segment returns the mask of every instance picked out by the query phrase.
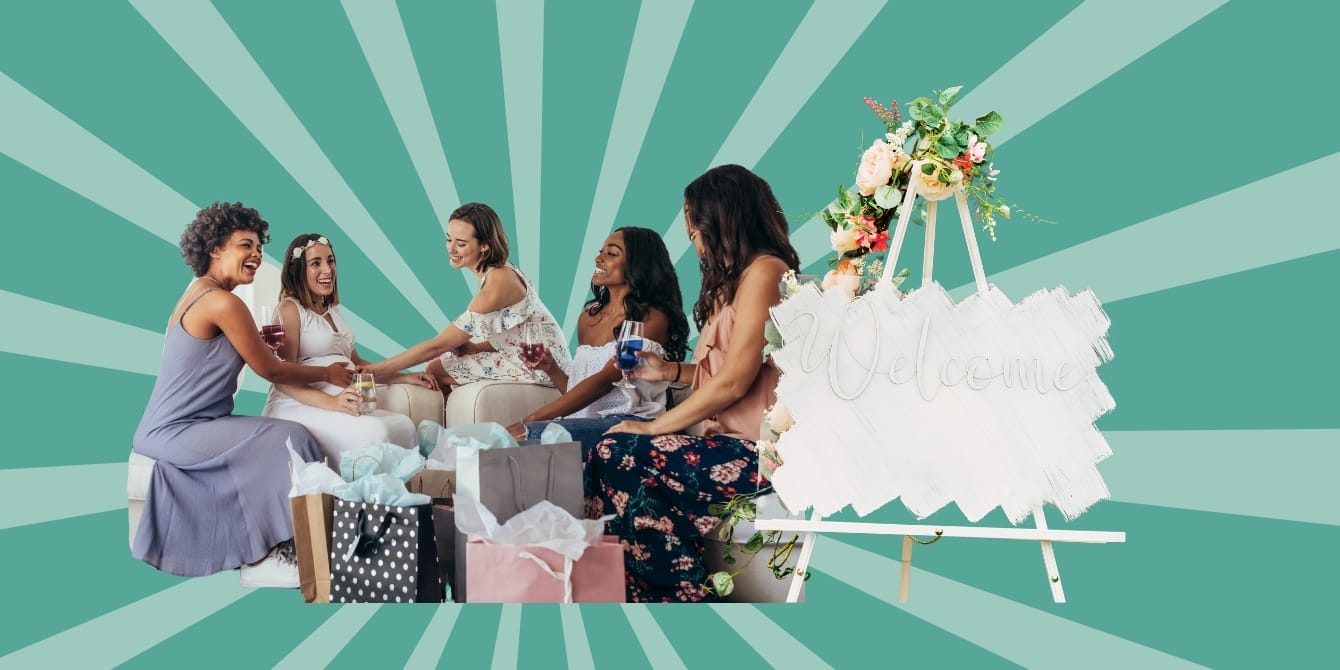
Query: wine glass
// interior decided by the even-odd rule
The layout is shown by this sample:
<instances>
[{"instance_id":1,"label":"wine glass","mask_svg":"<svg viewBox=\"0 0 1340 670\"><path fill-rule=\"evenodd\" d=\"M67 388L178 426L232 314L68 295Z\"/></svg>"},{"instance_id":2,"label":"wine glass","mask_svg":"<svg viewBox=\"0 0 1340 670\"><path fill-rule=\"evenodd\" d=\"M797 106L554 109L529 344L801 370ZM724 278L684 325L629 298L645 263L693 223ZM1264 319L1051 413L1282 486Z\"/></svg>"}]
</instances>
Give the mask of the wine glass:
<instances>
[{"instance_id":1,"label":"wine glass","mask_svg":"<svg viewBox=\"0 0 1340 670\"><path fill-rule=\"evenodd\" d=\"M360 401L360 414L365 415L370 414L377 409L375 379L373 373L355 373L353 376L352 385L359 397Z\"/></svg>"},{"instance_id":2,"label":"wine glass","mask_svg":"<svg viewBox=\"0 0 1340 670\"><path fill-rule=\"evenodd\" d=\"M617 387L631 389L636 388L630 379L630 373L640 362L637 353L643 349L643 323L639 321L625 320L621 327L617 341L615 358L616 366L622 371L622 379L612 384Z\"/></svg>"},{"instance_id":3,"label":"wine glass","mask_svg":"<svg viewBox=\"0 0 1340 670\"><path fill-rule=\"evenodd\" d=\"M279 351L283 346L285 337L284 328L278 314L276 305L264 305L259 308L261 319L261 336L266 345L272 349L277 357L279 357Z\"/></svg>"},{"instance_id":4,"label":"wine glass","mask_svg":"<svg viewBox=\"0 0 1340 670\"><path fill-rule=\"evenodd\" d=\"M521 329L521 357L528 367L535 368L540 364L545 354L545 347L538 324L526 322Z\"/></svg>"}]
</instances>

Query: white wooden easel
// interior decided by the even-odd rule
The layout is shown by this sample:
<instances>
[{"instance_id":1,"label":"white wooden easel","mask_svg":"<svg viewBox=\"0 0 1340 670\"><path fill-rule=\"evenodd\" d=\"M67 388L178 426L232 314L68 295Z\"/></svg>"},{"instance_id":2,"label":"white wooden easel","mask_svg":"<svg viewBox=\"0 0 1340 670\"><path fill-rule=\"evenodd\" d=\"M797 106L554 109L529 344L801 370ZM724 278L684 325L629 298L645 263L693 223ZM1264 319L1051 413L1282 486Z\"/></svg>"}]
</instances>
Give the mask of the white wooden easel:
<instances>
[{"instance_id":1,"label":"white wooden easel","mask_svg":"<svg viewBox=\"0 0 1340 670\"><path fill-rule=\"evenodd\" d=\"M847 533L903 536L900 577L899 602L907 602L910 590L912 548L915 543L927 544L948 537L1039 541L1045 569L1054 602L1065 603L1065 597L1052 542L1108 543L1125 541L1125 533L1117 531L1070 531L1049 529L1041 507L1034 507L1032 515L1036 528L1006 528L979 526L956 526L825 521L816 513L809 519L758 519L754 526L759 530L803 533L803 543L786 602L798 602L818 533ZM888 281L896 268L897 259L906 235L910 213L916 201L918 178L923 161L914 161L910 167L910 177L881 281ZM964 232L977 291L985 294L988 288L965 195L961 187L952 190ZM922 285L928 285L932 279L937 201L950 195L946 194L933 200L927 197ZM917 536L934 536L930 541L916 540Z\"/></svg>"}]
</instances>

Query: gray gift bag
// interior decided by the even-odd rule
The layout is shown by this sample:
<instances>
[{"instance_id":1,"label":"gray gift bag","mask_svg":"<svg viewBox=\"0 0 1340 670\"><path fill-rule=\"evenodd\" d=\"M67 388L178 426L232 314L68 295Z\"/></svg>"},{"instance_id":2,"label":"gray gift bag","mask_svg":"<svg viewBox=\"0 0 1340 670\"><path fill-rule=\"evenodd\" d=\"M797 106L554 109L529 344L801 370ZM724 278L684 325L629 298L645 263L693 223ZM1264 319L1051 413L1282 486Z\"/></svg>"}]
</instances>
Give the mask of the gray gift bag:
<instances>
[{"instance_id":1,"label":"gray gift bag","mask_svg":"<svg viewBox=\"0 0 1340 670\"><path fill-rule=\"evenodd\" d=\"M578 518L584 518L583 466L581 443L572 442L543 445L526 441L518 448L491 449L479 451L479 490L482 503L502 525L513 516L544 500L551 502ZM466 591L466 535L456 532L454 599L458 602L468 602Z\"/></svg>"}]
</instances>

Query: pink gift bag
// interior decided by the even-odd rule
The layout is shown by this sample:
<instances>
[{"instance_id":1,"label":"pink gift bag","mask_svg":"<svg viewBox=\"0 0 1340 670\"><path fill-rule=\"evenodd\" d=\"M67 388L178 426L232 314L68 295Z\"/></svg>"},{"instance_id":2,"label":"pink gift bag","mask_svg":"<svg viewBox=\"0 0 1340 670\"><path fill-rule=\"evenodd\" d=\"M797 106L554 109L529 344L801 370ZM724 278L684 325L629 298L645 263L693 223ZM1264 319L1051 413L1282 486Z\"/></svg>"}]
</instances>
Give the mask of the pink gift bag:
<instances>
[{"instance_id":1,"label":"pink gift bag","mask_svg":"<svg viewBox=\"0 0 1340 670\"><path fill-rule=\"evenodd\" d=\"M622 547L617 536L604 536L599 544L589 546L577 561L570 561L557 552L543 548L485 543L472 535L466 544L466 559L471 567L466 574L469 602L519 603L562 602L592 603L596 602L625 603L625 576Z\"/></svg>"}]
</instances>

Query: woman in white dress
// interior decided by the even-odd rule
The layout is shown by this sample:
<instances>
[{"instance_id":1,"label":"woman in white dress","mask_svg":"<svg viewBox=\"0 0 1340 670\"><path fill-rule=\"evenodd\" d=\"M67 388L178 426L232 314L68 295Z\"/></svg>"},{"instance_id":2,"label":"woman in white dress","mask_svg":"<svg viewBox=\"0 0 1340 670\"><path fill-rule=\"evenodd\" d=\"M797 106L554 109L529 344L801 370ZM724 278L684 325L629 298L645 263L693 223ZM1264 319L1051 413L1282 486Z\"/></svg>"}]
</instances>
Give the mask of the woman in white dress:
<instances>
[{"instance_id":1,"label":"woman in white dress","mask_svg":"<svg viewBox=\"0 0 1340 670\"><path fill-rule=\"evenodd\" d=\"M355 337L345 321L339 307L336 262L329 240L320 234L308 233L294 238L283 257L278 318L284 327L285 339L279 353L286 360L312 365L346 364L350 366L367 365L354 348ZM392 443L409 449L417 446L416 428L409 417L383 410L361 415L359 397L355 390L322 383L307 385L274 384L262 415L295 421L307 427L332 465L338 466L340 452L382 443ZM409 383L436 389L430 375L417 373L376 378L378 383Z\"/></svg>"},{"instance_id":2,"label":"woman in white dress","mask_svg":"<svg viewBox=\"0 0 1340 670\"><path fill-rule=\"evenodd\" d=\"M537 438L548 424L556 421L589 450L609 428L623 420L650 420L659 416L666 410L668 382L633 379L633 390L612 385L623 376L614 363L617 334L624 319L644 322L644 348L670 362L683 361L689 334L677 276L661 235L647 228L624 227L614 231L599 250L591 280L592 298L585 304L578 322L578 346L569 365L561 365L547 353L536 367L547 373L564 395L528 414L524 419L508 428L515 437Z\"/></svg>"},{"instance_id":3,"label":"woman in white dress","mask_svg":"<svg viewBox=\"0 0 1340 670\"><path fill-rule=\"evenodd\" d=\"M449 217L446 245L450 264L454 269L471 268L480 279L480 288L462 315L435 336L383 361L360 368L380 376L390 374L407 367L428 362L427 370L446 395L451 387L480 380L501 379L552 385L548 375L523 365L521 353L527 331L558 360L566 363L569 359L568 350L560 328L530 282L507 261L509 246L501 223L494 209L482 203L468 203L456 209Z\"/></svg>"}]
</instances>

